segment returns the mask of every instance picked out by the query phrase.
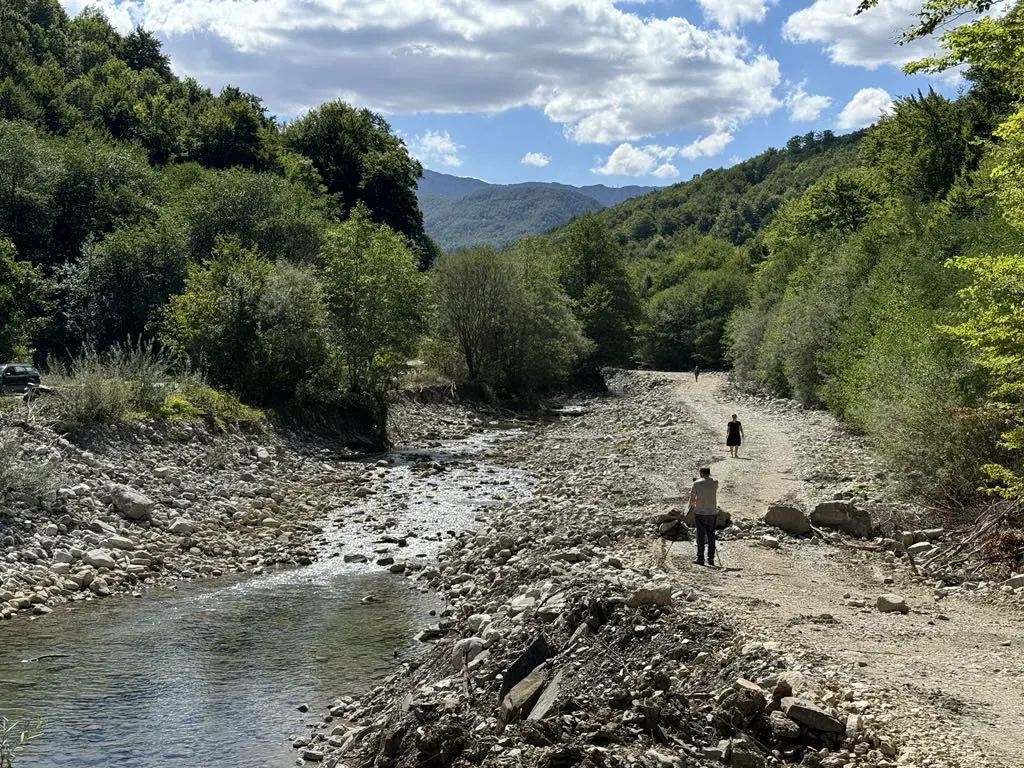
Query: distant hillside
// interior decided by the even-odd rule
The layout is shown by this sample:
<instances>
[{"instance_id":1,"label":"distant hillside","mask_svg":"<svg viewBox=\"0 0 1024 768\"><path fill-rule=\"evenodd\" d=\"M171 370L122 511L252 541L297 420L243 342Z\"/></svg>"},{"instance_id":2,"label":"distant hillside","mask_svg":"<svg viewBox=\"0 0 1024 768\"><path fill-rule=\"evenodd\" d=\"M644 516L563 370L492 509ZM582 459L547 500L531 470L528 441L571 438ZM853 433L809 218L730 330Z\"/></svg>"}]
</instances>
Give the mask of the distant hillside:
<instances>
[{"instance_id":1,"label":"distant hillside","mask_svg":"<svg viewBox=\"0 0 1024 768\"><path fill-rule=\"evenodd\" d=\"M747 242L766 225L783 202L800 194L827 173L856 165L863 130L839 137L826 132L792 137L784 149L771 148L757 156L728 168L709 170L689 180L609 207L601 214L630 256L652 256L692 244L699 236L710 235L738 246Z\"/></svg>"},{"instance_id":2,"label":"distant hillside","mask_svg":"<svg viewBox=\"0 0 1024 768\"><path fill-rule=\"evenodd\" d=\"M557 183L533 182L510 185L496 185L472 178L455 176L426 170L418 186L418 197L426 232L445 250L481 244L501 247L525 235L538 234L566 223L580 213L601 209L655 189L651 187L631 186L619 188L595 185L580 188Z\"/></svg>"},{"instance_id":3,"label":"distant hillside","mask_svg":"<svg viewBox=\"0 0 1024 768\"><path fill-rule=\"evenodd\" d=\"M570 188L556 188L549 185L533 184L490 186L454 200L437 197L420 197L426 232L443 248L449 250L466 246L481 245L504 246L523 236L542 233L565 223L580 213L599 210L603 207L599 202Z\"/></svg>"}]
</instances>

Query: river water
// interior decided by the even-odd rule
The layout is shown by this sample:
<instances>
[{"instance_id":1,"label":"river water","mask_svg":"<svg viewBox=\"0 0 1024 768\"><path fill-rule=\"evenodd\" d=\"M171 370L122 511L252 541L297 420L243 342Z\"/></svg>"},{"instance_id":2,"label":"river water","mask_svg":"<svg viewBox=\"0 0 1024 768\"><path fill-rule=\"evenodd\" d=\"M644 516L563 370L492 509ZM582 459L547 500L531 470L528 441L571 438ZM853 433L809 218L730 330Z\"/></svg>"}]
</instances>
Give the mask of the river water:
<instances>
[{"instance_id":1,"label":"river water","mask_svg":"<svg viewBox=\"0 0 1024 768\"><path fill-rule=\"evenodd\" d=\"M224 768L275 768L297 763L291 742L336 696L361 694L417 650L413 635L434 621L429 612L438 607L436 597L414 589L410 582L371 565L344 564L342 557L326 557L309 567L234 580L224 579L145 591L140 597L122 597L61 607L45 618L13 620L0 625L0 713L21 720L43 719L44 733L15 763L16 768L47 767ZM400 507L401 525L422 531L468 528L483 507L511 494L530 494L530 479L514 471L480 462L497 435L448 444L429 458L448 461L446 471L431 478L427 486L417 476L411 455L398 454L396 464L379 470L388 493L336 513L324 548L353 549L352 533L342 522L379 511L393 517ZM416 554L432 559L444 541L424 536L414 544ZM361 542L372 556L373 540ZM308 714L298 712L301 703L311 706Z\"/></svg>"}]
</instances>

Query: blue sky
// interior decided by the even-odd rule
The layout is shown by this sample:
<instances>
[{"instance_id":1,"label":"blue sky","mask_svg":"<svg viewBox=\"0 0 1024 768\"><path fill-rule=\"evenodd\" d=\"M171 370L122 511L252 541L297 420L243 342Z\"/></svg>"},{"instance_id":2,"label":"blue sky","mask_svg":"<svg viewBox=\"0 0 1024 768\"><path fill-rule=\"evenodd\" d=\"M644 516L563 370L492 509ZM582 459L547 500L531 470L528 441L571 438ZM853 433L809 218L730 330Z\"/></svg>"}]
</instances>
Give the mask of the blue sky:
<instances>
[{"instance_id":1,"label":"blue sky","mask_svg":"<svg viewBox=\"0 0 1024 768\"><path fill-rule=\"evenodd\" d=\"M840 134L869 124L890 108L891 99L930 85L952 96L960 86L954 78L932 80L902 75L901 64L933 50L931 40L899 47L896 36L912 22L920 0L883 0L880 7L854 18L855 0L367 0L61 0L70 13L97 4L122 31L140 23L161 39L178 75L190 75L215 90L228 83L261 96L271 112L286 120L325 100L339 98L383 112L426 168L503 183L537 180L578 184L670 184L783 144L791 135L830 129Z\"/></svg>"}]
</instances>

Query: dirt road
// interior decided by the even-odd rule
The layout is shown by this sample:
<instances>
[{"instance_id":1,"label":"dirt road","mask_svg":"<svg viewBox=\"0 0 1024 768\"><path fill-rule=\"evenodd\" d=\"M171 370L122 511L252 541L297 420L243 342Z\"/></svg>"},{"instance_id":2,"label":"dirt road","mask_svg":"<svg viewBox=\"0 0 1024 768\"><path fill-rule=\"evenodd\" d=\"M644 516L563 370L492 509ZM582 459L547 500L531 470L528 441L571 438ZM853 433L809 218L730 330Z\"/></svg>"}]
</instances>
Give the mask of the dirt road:
<instances>
[{"instance_id":1,"label":"dirt road","mask_svg":"<svg viewBox=\"0 0 1024 768\"><path fill-rule=\"evenodd\" d=\"M683 582L701 586L725 602L743 626L756 628L765 639L820 659L824 668L836 664L846 677L895 694L892 715L920 750L923 765L960 765L929 756L929 745L941 741L958 745L958 752L1008 768L1024 765L1024 619L1016 612L959 597L936 598L934 590L912 579L904 567L887 563L878 554L789 538L780 532L781 548L769 550L755 539L726 540L722 548L725 569L716 571L692 565L689 545L678 546L667 566ZM808 440L808 430L834 430L827 417L808 413L795 420L745 402L728 402L725 376L704 373L696 384L691 374L680 374L673 394L682 408L692 411L692 418L717 438L711 468L720 481L720 504L740 520L762 517L768 504L788 494L810 498L824 491L806 480L806 462L800 461L801 442ZM743 421L746 438L738 459L729 458L724 442L726 423L734 412ZM908 615L882 614L873 609L877 595L891 591L904 595L912 609ZM652 480L667 497L678 484L677 477L663 477ZM842 451L841 435L830 443ZM866 600L863 609L848 601Z\"/></svg>"}]
</instances>

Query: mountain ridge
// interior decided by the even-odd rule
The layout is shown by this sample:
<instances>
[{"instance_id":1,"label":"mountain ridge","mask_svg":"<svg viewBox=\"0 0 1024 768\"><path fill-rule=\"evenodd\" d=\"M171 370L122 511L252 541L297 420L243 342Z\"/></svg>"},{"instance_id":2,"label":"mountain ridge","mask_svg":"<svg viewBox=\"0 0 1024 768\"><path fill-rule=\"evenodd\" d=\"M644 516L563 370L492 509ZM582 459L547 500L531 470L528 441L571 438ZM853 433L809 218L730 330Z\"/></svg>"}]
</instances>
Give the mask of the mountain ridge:
<instances>
[{"instance_id":1,"label":"mountain ridge","mask_svg":"<svg viewBox=\"0 0 1024 768\"><path fill-rule=\"evenodd\" d=\"M525 182L513 184L494 184L471 177L461 177L425 169L418 185L417 193L426 231L445 250L477 245L504 246L525 235L539 234L566 223L575 216L585 212L600 210L659 188L634 185L616 188L600 184L580 187L554 182Z\"/></svg>"}]
</instances>

